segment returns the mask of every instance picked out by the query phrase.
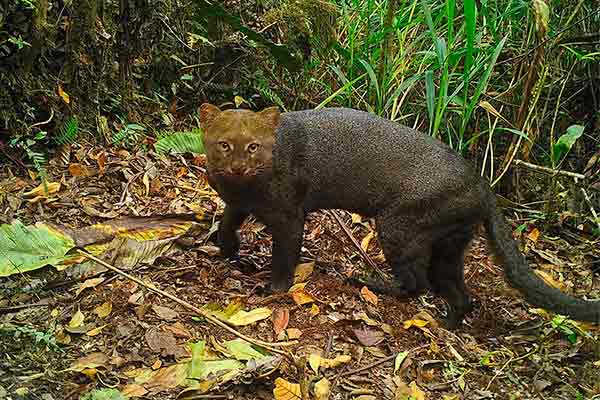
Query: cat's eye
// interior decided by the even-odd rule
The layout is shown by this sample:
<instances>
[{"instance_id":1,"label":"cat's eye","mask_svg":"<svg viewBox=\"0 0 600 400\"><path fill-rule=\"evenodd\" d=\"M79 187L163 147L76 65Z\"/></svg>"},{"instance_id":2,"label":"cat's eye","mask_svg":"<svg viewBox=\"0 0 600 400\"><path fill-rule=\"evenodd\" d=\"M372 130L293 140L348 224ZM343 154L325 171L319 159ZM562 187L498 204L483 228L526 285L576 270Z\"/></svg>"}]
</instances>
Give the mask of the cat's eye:
<instances>
[{"instance_id":1,"label":"cat's eye","mask_svg":"<svg viewBox=\"0 0 600 400\"><path fill-rule=\"evenodd\" d=\"M229 144L225 142L219 142L218 145L219 145L221 150L224 151L228 151L230 148Z\"/></svg>"},{"instance_id":2,"label":"cat's eye","mask_svg":"<svg viewBox=\"0 0 600 400\"><path fill-rule=\"evenodd\" d=\"M249 153L255 153L259 148L259 144L257 143L252 143L248 145L248 149L247 147Z\"/></svg>"}]
</instances>

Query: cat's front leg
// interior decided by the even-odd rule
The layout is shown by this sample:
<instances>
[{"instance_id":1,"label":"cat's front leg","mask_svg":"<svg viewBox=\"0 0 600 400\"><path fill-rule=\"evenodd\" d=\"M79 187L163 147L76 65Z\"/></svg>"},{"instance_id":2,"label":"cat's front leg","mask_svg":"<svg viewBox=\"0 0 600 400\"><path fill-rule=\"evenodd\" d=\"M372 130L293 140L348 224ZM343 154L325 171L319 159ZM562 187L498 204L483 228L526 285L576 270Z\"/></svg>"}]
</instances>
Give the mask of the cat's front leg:
<instances>
[{"instance_id":1,"label":"cat's front leg","mask_svg":"<svg viewBox=\"0 0 600 400\"><path fill-rule=\"evenodd\" d=\"M221 250L222 255L227 258L237 257L240 246L240 240L237 231L249 214L243 210L230 205L226 205L223 216L220 222L217 234L217 243Z\"/></svg>"},{"instance_id":2,"label":"cat's front leg","mask_svg":"<svg viewBox=\"0 0 600 400\"><path fill-rule=\"evenodd\" d=\"M272 250L271 289L274 292L286 292L292 285L295 268L298 263L303 238L304 218L304 213L300 211L283 214L271 223L273 245Z\"/></svg>"}]
</instances>

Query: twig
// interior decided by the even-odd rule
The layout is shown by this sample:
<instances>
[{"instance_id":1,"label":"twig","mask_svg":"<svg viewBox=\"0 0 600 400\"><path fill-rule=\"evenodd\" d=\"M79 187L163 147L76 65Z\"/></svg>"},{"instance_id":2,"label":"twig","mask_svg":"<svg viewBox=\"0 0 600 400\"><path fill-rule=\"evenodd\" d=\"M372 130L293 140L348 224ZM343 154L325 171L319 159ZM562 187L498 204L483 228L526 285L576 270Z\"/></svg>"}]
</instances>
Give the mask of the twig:
<instances>
[{"instance_id":1,"label":"twig","mask_svg":"<svg viewBox=\"0 0 600 400\"><path fill-rule=\"evenodd\" d=\"M568 171L561 170L557 170L550 168L529 163L519 159L514 160L514 165L520 165L528 169L552 175L560 175L567 176L573 178L582 180L586 180L587 177L585 175Z\"/></svg>"},{"instance_id":2,"label":"twig","mask_svg":"<svg viewBox=\"0 0 600 400\"><path fill-rule=\"evenodd\" d=\"M331 213L348 238L349 238L358 250L362 257L377 273L382 279L387 280L387 276L372 260L354 237L348 228L345 224L341 219L337 211L335 210L330 210Z\"/></svg>"},{"instance_id":3,"label":"twig","mask_svg":"<svg viewBox=\"0 0 600 400\"><path fill-rule=\"evenodd\" d=\"M32 303L30 304L25 304L21 305L4 307L0 307L0 314L7 312L13 311L17 311L23 309L31 308L36 307L48 307L52 305L48 303Z\"/></svg>"},{"instance_id":4,"label":"twig","mask_svg":"<svg viewBox=\"0 0 600 400\"><path fill-rule=\"evenodd\" d=\"M367 365L363 367L340 374L339 376L342 377L353 375L375 367L386 362L396 358L399 353L395 354ZM430 345L422 345L410 350L409 349L409 353L413 353L418 351Z\"/></svg>"},{"instance_id":5,"label":"twig","mask_svg":"<svg viewBox=\"0 0 600 400\"><path fill-rule=\"evenodd\" d=\"M34 127L47 124L53 119L54 113L53 109L51 109L50 112L50 117L45 121L35 123L29 126L29 130L33 128Z\"/></svg>"},{"instance_id":6,"label":"twig","mask_svg":"<svg viewBox=\"0 0 600 400\"><path fill-rule=\"evenodd\" d=\"M85 251L78 249L77 251L82 255L123 276L145 287L151 291L168 298L185 307L197 313L210 322L222 328L244 340L267 349L275 353L291 358L291 354L274 347L283 347L296 345L298 341L291 341L276 343L266 342L259 339L255 339L245 335L232 328L228 325L213 316L207 311L197 307L185 301L180 299L173 295L146 283L139 279L113 266Z\"/></svg>"},{"instance_id":7,"label":"twig","mask_svg":"<svg viewBox=\"0 0 600 400\"><path fill-rule=\"evenodd\" d=\"M598 227L599 229L600 227L600 220L592 203L585 189L582 187L580 189L587 203Z\"/></svg>"}]
</instances>

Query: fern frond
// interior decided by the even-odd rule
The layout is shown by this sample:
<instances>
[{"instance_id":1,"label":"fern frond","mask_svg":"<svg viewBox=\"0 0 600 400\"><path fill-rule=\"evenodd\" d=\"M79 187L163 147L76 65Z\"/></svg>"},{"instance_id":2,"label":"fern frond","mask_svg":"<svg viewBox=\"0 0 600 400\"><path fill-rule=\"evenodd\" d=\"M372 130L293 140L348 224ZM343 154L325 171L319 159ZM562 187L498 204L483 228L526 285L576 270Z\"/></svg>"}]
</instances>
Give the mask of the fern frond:
<instances>
[{"instance_id":1,"label":"fern frond","mask_svg":"<svg viewBox=\"0 0 600 400\"><path fill-rule=\"evenodd\" d=\"M190 132L177 132L164 135L154 144L155 150L159 153L167 153L171 152L178 153L184 153L188 152L196 154L204 154L204 149L202 139L202 132L198 129L194 129Z\"/></svg>"},{"instance_id":2,"label":"fern frond","mask_svg":"<svg viewBox=\"0 0 600 400\"><path fill-rule=\"evenodd\" d=\"M59 131L58 135L56 136L55 141L57 144L62 145L70 144L74 143L77 136L79 132L79 128L77 118L71 117L64 125Z\"/></svg>"}]
</instances>

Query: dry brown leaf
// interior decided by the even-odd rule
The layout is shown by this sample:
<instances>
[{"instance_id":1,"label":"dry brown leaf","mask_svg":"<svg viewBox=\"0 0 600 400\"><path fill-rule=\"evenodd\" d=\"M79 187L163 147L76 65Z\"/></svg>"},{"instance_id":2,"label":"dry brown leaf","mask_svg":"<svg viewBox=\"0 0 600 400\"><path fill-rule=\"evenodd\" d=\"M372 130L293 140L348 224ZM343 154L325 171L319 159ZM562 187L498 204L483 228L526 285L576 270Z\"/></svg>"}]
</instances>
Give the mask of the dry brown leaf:
<instances>
[{"instance_id":1,"label":"dry brown leaf","mask_svg":"<svg viewBox=\"0 0 600 400\"><path fill-rule=\"evenodd\" d=\"M104 282L105 278L99 277L97 278L87 279L87 280L77 285L76 294L77 297L81 292L87 288L93 288L97 286L101 283Z\"/></svg>"},{"instance_id":2,"label":"dry brown leaf","mask_svg":"<svg viewBox=\"0 0 600 400\"><path fill-rule=\"evenodd\" d=\"M81 372L86 369L94 369L100 367L105 367L109 363L109 359L104 353L100 352L94 352L86 356L78 358L69 369L73 371Z\"/></svg>"},{"instance_id":3,"label":"dry brown leaf","mask_svg":"<svg viewBox=\"0 0 600 400\"><path fill-rule=\"evenodd\" d=\"M275 388L273 389L273 393L275 400L301 400L301 390L299 384L292 383L282 378L278 377L275 381Z\"/></svg>"},{"instance_id":4,"label":"dry brown leaf","mask_svg":"<svg viewBox=\"0 0 600 400\"><path fill-rule=\"evenodd\" d=\"M290 340L292 340L300 338L302 334L302 332L300 329L294 328L290 328L286 330L287 335Z\"/></svg>"},{"instance_id":5,"label":"dry brown leaf","mask_svg":"<svg viewBox=\"0 0 600 400\"><path fill-rule=\"evenodd\" d=\"M374 231L370 231L363 239L361 242L361 248L366 252L368 249L369 245L371 241L374 237Z\"/></svg>"},{"instance_id":6,"label":"dry brown leaf","mask_svg":"<svg viewBox=\"0 0 600 400\"><path fill-rule=\"evenodd\" d=\"M111 314L112 308L112 303L110 302L104 302L102 305L98 306L94 309L94 313L100 318L104 318Z\"/></svg>"},{"instance_id":7,"label":"dry brown leaf","mask_svg":"<svg viewBox=\"0 0 600 400\"><path fill-rule=\"evenodd\" d=\"M144 387L153 392L157 392L175 388L183 384L187 378L188 366L185 362L180 364L175 364L171 366L157 370L144 384Z\"/></svg>"},{"instance_id":8,"label":"dry brown leaf","mask_svg":"<svg viewBox=\"0 0 600 400\"><path fill-rule=\"evenodd\" d=\"M148 392L143 386L136 384L129 384L127 385L121 389L121 393L125 396L130 397L128 398L135 397L141 397L148 393Z\"/></svg>"},{"instance_id":9,"label":"dry brown leaf","mask_svg":"<svg viewBox=\"0 0 600 400\"><path fill-rule=\"evenodd\" d=\"M87 166L77 163L71 163L68 168L69 173L73 176L76 177L89 177L94 175L94 171L87 167Z\"/></svg>"},{"instance_id":10,"label":"dry brown leaf","mask_svg":"<svg viewBox=\"0 0 600 400\"><path fill-rule=\"evenodd\" d=\"M47 182L45 187L43 183L32 190L23 194L24 197L45 197L56 193L60 190L60 186L61 186L60 182ZM46 191L46 187L47 189L47 194Z\"/></svg>"},{"instance_id":11,"label":"dry brown leaf","mask_svg":"<svg viewBox=\"0 0 600 400\"><path fill-rule=\"evenodd\" d=\"M365 286L363 286L360 292L364 300L374 305L378 305L378 297L370 290Z\"/></svg>"},{"instance_id":12,"label":"dry brown leaf","mask_svg":"<svg viewBox=\"0 0 600 400\"><path fill-rule=\"evenodd\" d=\"M179 314L175 311L170 308L157 305L152 305L152 310L161 318L165 320L174 320L178 318Z\"/></svg>"},{"instance_id":13,"label":"dry brown leaf","mask_svg":"<svg viewBox=\"0 0 600 400\"><path fill-rule=\"evenodd\" d=\"M274 334L278 335L287 328L289 321L289 310L286 308L280 308L275 310L272 316L273 318L273 324Z\"/></svg>"},{"instance_id":14,"label":"dry brown leaf","mask_svg":"<svg viewBox=\"0 0 600 400\"><path fill-rule=\"evenodd\" d=\"M172 325L167 325L163 327L163 330L171 332L175 337L184 338L191 338L192 336L188 329L179 322L177 322Z\"/></svg>"},{"instance_id":15,"label":"dry brown leaf","mask_svg":"<svg viewBox=\"0 0 600 400\"><path fill-rule=\"evenodd\" d=\"M537 269L534 269L534 272L540 277L549 285L562 291L565 291L566 287L567 286L563 283L558 281L553 278L552 274L549 273L545 271Z\"/></svg>"},{"instance_id":16,"label":"dry brown leaf","mask_svg":"<svg viewBox=\"0 0 600 400\"><path fill-rule=\"evenodd\" d=\"M361 344L367 347L375 346L380 343L384 340L384 334L382 331L374 329L363 327L358 328L352 328L354 333Z\"/></svg>"},{"instance_id":17,"label":"dry brown leaf","mask_svg":"<svg viewBox=\"0 0 600 400\"><path fill-rule=\"evenodd\" d=\"M300 283L306 281L307 279L312 273L314 269L315 262L307 262L309 263L304 263L300 264L296 267L294 279L294 283Z\"/></svg>"}]
</instances>

